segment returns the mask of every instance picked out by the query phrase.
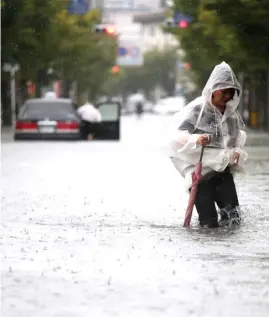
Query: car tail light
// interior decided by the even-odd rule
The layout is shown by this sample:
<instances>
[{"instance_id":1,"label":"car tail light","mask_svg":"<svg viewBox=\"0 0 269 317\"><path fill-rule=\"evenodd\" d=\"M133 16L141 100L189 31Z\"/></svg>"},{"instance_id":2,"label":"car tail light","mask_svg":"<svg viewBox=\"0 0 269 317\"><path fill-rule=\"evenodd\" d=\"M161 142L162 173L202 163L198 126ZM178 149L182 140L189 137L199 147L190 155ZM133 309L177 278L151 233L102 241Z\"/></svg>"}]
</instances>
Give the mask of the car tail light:
<instances>
[{"instance_id":1,"label":"car tail light","mask_svg":"<svg viewBox=\"0 0 269 317\"><path fill-rule=\"evenodd\" d=\"M78 129L79 127L79 123L77 121L73 121L71 122L58 122L57 125L57 129L69 129L67 130L74 129Z\"/></svg>"},{"instance_id":2,"label":"car tail light","mask_svg":"<svg viewBox=\"0 0 269 317\"><path fill-rule=\"evenodd\" d=\"M37 124L32 122L28 122L18 121L16 123L16 130L33 130L37 129Z\"/></svg>"}]
</instances>

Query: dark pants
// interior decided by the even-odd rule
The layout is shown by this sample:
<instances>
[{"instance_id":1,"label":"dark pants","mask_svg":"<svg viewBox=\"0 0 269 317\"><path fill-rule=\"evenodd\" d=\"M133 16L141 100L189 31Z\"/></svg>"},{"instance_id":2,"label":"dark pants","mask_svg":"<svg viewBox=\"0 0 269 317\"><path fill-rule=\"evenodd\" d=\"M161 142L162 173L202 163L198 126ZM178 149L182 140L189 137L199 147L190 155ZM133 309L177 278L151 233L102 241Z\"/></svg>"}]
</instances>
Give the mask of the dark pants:
<instances>
[{"instance_id":1,"label":"dark pants","mask_svg":"<svg viewBox=\"0 0 269 317\"><path fill-rule=\"evenodd\" d=\"M87 121L81 120L81 133L82 139L88 140L88 135L93 135L93 138L99 131L99 127L98 123L92 123Z\"/></svg>"},{"instance_id":2,"label":"dark pants","mask_svg":"<svg viewBox=\"0 0 269 317\"><path fill-rule=\"evenodd\" d=\"M143 112L143 105L140 103L139 102L136 106L136 111L137 115L141 115Z\"/></svg>"},{"instance_id":3,"label":"dark pants","mask_svg":"<svg viewBox=\"0 0 269 317\"><path fill-rule=\"evenodd\" d=\"M198 190L195 203L196 208L199 216L199 220L201 225L207 225L210 227L218 227L218 215L215 204L215 202L220 209L233 210L239 206L237 194L233 177L228 168L223 172L213 172L210 177L206 177L202 180L198 186ZM227 217L227 213L223 213L222 218Z\"/></svg>"}]
</instances>

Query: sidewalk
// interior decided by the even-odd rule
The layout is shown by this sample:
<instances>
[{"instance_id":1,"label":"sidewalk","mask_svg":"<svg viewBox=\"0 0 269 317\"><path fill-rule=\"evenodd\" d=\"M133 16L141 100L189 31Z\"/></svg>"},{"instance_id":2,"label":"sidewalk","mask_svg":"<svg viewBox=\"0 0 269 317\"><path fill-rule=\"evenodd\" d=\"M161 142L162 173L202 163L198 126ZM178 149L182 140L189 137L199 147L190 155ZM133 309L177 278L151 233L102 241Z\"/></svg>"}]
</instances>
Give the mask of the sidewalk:
<instances>
[{"instance_id":1,"label":"sidewalk","mask_svg":"<svg viewBox=\"0 0 269 317\"><path fill-rule=\"evenodd\" d=\"M269 146L269 132L253 130L249 128L246 129L247 135L246 147L247 146Z\"/></svg>"}]
</instances>

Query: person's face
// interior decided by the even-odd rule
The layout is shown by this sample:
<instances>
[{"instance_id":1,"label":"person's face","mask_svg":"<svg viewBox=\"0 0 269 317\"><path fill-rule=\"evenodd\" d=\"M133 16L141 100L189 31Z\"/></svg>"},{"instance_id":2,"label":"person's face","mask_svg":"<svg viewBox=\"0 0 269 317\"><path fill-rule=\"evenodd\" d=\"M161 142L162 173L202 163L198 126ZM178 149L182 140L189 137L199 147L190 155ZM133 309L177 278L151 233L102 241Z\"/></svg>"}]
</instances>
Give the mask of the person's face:
<instances>
[{"instance_id":1,"label":"person's face","mask_svg":"<svg viewBox=\"0 0 269 317\"><path fill-rule=\"evenodd\" d=\"M217 106L218 107L225 107L227 103L228 102L233 99L235 93L235 89L231 88L226 88L228 89L217 90L213 92L212 97L212 101L213 105Z\"/></svg>"}]
</instances>

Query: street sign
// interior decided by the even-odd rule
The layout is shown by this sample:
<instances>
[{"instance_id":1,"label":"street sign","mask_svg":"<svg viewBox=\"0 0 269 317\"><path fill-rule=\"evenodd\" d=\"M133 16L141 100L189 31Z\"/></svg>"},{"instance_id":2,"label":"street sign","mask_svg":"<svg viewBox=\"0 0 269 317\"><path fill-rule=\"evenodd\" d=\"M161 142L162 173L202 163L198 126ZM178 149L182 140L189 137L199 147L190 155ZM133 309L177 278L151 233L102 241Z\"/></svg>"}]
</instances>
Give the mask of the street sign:
<instances>
[{"instance_id":1,"label":"street sign","mask_svg":"<svg viewBox=\"0 0 269 317\"><path fill-rule=\"evenodd\" d=\"M104 2L104 10L110 11L114 11L114 10L118 11L127 10L132 10L134 6L134 1L132 0L103 0Z\"/></svg>"},{"instance_id":2,"label":"street sign","mask_svg":"<svg viewBox=\"0 0 269 317\"><path fill-rule=\"evenodd\" d=\"M121 42L118 50L117 65L122 66L142 66L144 62L144 59L143 54L141 48L135 43L129 42Z\"/></svg>"},{"instance_id":3,"label":"street sign","mask_svg":"<svg viewBox=\"0 0 269 317\"><path fill-rule=\"evenodd\" d=\"M70 0L68 7L68 13L71 14L87 14L89 10L89 0Z\"/></svg>"},{"instance_id":4,"label":"street sign","mask_svg":"<svg viewBox=\"0 0 269 317\"><path fill-rule=\"evenodd\" d=\"M184 63L180 61L177 61L176 66L177 64L177 68L184 68Z\"/></svg>"},{"instance_id":5,"label":"street sign","mask_svg":"<svg viewBox=\"0 0 269 317\"><path fill-rule=\"evenodd\" d=\"M184 22L191 23L193 21L193 17L189 15L183 14L180 12L175 12L173 18L174 22L176 23L180 23L182 21L186 21Z\"/></svg>"}]
</instances>

